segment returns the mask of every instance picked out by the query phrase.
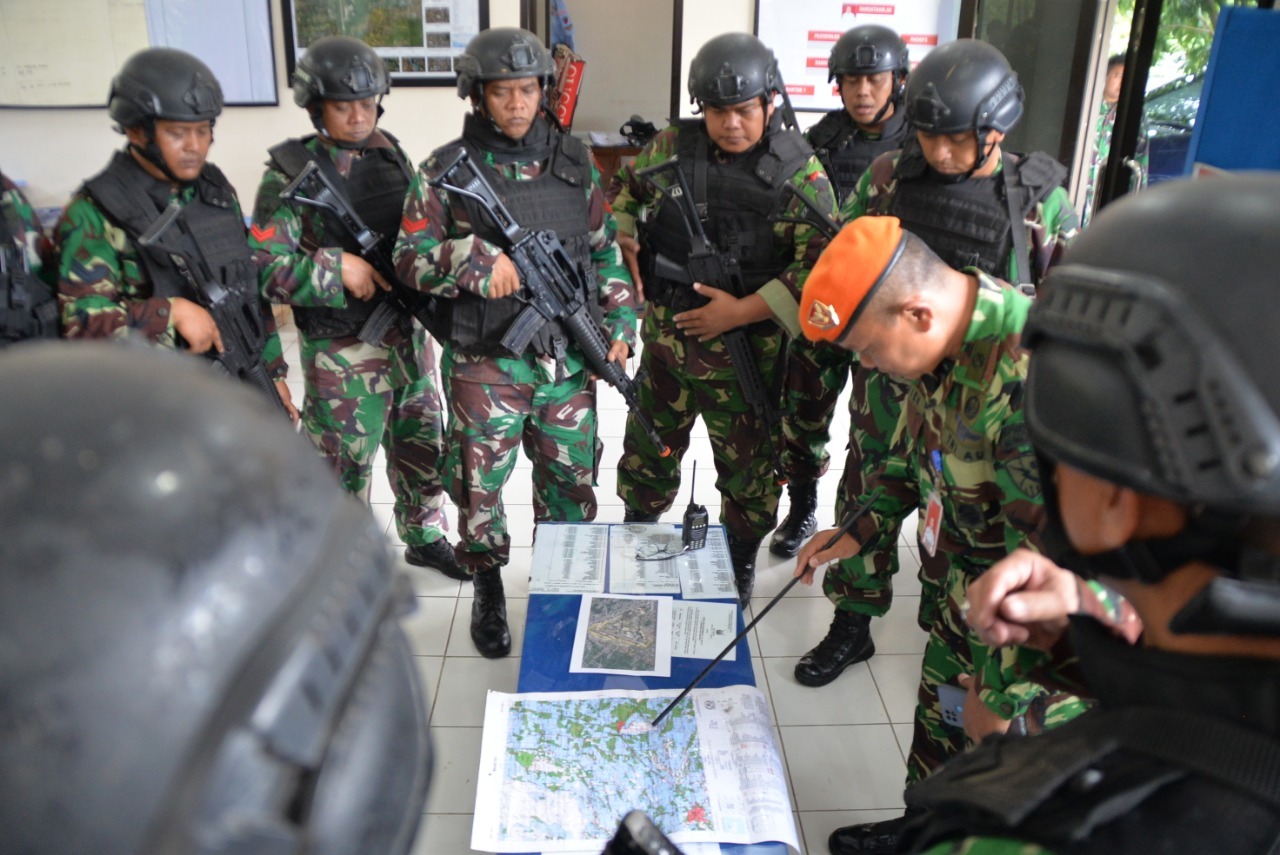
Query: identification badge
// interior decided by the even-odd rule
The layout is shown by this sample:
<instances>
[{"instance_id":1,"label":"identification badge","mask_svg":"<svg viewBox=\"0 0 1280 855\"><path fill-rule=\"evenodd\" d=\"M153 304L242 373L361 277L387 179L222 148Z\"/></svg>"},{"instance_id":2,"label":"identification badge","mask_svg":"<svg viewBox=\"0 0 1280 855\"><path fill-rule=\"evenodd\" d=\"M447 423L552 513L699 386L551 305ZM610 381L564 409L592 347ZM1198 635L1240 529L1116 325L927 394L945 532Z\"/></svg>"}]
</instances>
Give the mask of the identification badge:
<instances>
[{"instance_id":1,"label":"identification badge","mask_svg":"<svg viewBox=\"0 0 1280 855\"><path fill-rule=\"evenodd\" d=\"M929 496L923 521L921 525L921 533L920 537L922 545L930 557L936 556L938 541L943 512L942 503L939 493L935 490Z\"/></svg>"}]
</instances>

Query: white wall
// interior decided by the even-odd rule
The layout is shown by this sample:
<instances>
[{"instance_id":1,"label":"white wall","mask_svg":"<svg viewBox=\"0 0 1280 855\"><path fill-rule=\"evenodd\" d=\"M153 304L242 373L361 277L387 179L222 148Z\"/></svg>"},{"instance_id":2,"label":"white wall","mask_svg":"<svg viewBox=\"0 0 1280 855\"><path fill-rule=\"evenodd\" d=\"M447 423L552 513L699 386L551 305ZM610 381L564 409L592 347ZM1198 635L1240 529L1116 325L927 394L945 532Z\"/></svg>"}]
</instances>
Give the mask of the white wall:
<instances>
[{"instance_id":1,"label":"white wall","mask_svg":"<svg viewBox=\"0 0 1280 855\"><path fill-rule=\"evenodd\" d=\"M0 109L0 169L13 179L27 182L24 191L35 206L62 205L82 181L104 167L112 151L122 146L125 138L113 131L105 107L101 109ZM222 168L236 188L246 213L250 213L268 147L288 137L312 132L307 113L293 104L291 90L287 87L280 4L271 2L280 106L227 108L217 122L210 160ZM431 150L457 136L467 107L452 87L396 87L384 101L386 112L381 124L398 137L415 163L424 158ZM489 0L491 26L519 26L519 0Z\"/></svg>"},{"instance_id":2,"label":"white wall","mask_svg":"<svg viewBox=\"0 0 1280 855\"><path fill-rule=\"evenodd\" d=\"M123 145L123 137L113 131L105 109L0 109L0 169L14 179L26 182L25 192L36 206L62 205L81 182L105 166L111 152ZM305 112L293 104L286 82L280 3L271 3L280 106L227 108L217 124L211 160L223 169L239 193L246 212L251 209L268 147L287 137L312 131ZM467 106L447 87L395 87L384 103L386 111L382 124L400 138L410 156L418 162L436 147L458 135ZM613 130L635 111L659 125L668 112L670 84L665 72L651 80L630 75L613 59L593 61L585 86L610 91L600 114L574 120L580 130ZM705 40L728 31L752 32L755 0L684 0L680 114L691 115L684 93L688 62ZM637 41L655 38L662 26L664 4L633 0L630 12L623 12L623 0L569 0L570 12L594 28L604 9L614 16L614 25ZM489 0L491 26L519 26L519 0ZM643 32L632 32L626 18L638 8L648 10ZM625 107L629 95L636 95L638 108ZM657 98L653 106L645 106L650 97ZM600 122L602 127L589 126L586 122Z\"/></svg>"},{"instance_id":3,"label":"white wall","mask_svg":"<svg viewBox=\"0 0 1280 855\"><path fill-rule=\"evenodd\" d=\"M673 0L612 0L568 0L568 7L573 20L576 51L586 60L582 89L573 122L574 132L597 131L614 132L635 113L661 128L670 114L670 73L672 61L673 17Z\"/></svg>"}]
</instances>

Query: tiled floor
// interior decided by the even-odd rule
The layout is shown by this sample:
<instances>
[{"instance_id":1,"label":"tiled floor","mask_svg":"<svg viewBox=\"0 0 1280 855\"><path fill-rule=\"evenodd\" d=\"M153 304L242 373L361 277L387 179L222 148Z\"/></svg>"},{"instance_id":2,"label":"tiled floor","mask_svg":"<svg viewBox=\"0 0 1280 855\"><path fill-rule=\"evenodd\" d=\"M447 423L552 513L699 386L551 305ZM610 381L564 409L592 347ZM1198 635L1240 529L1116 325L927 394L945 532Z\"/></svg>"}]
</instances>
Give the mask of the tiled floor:
<instances>
[{"instance_id":1,"label":"tiled floor","mask_svg":"<svg viewBox=\"0 0 1280 855\"><path fill-rule=\"evenodd\" d=\"M791 674L796 659L823 636L833 614L819 587L797 586L753 631L749 639L758 686L770 697L790 778L794 806L804 853L825 853L827 835L838 826L899 816L916 687L925 637L915 624L919 593L915 543L899 546L902 562L893 609L871 626L878 653L868 662L853 666L832 684L817 690L800 686ZM522 651L521 638L526 617L533 523L529 464L522 459L504 494L513 540L512 560L503 573L514 645L510 658L486 661L476 653L468 634L472 589L437 573L401 563L416 585L419 608L405 622L427 691L434 756L434 775L414 855L449 855L468 852L486 691L515 691ZM623 508L615 493L616 466L625 418L625 407L620 396L603 386L600 395L601 433L606 446L597 491L600 522L621 521ZM789 579L793 563L761 550L753 607L763 606ZM397 546L389 487L380 472L370 495L374 513ZM834 499L841 472L834 468L820 482L821 524L833 524ZM687 474L695 458L701 472L713 472L710 448L700 422L684 466ZM302 402L294 327L281 330L292 369L294 401ZM714 524L718 516L718 498L708 477L700 480L698 500L708 506ZM664 521L677 522L688 499L686 484ZM847 413L842 399L832 436L847 436ZM843 440L833 442L834 464L843 465ZM903 529L914 533L914 521Z\"/></svg>"}]
</instances>

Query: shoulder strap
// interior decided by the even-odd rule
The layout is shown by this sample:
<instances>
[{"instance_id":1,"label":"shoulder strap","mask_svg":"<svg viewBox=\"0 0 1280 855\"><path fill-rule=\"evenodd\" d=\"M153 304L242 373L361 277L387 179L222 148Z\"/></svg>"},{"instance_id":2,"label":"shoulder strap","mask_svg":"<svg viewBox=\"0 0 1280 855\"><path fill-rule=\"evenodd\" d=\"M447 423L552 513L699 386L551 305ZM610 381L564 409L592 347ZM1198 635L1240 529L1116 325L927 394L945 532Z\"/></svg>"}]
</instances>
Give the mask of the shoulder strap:
<instances>
[{"instance_id":1,"label":"shoulder strap","mask_svg":"<svg viewBox=\"0 0 1280 855\"><path fill-rule=\"evenodd\" d=\"M1031 272L1031 259L1027 228L1025 222L1026 205L1023 197L1029 194L1017 179L1018 166L1020 158L1012 153L1002 152L1002 167L1005 189L1005 198L1009 213L1010 227L1015 259L1016 286L1022 293L1034 297L1035 291L1034 277Z\"/></svg>"},{"instance_id":2,"label":"shoulder strap","mask_svg":"<svg viewBox=\"0 0 1280 855\"><path fill-rule=\"evenodd\" d=\"M296 178L310 162L314 162L320 170L324 172L343 205L350 211L353 207L346 192L346 182L339 173L332 159L326 156L320 156L307 149L302 141L292 137L270 148L269 153L272 159L290 181Z\"/></svg>"}]
</instances>

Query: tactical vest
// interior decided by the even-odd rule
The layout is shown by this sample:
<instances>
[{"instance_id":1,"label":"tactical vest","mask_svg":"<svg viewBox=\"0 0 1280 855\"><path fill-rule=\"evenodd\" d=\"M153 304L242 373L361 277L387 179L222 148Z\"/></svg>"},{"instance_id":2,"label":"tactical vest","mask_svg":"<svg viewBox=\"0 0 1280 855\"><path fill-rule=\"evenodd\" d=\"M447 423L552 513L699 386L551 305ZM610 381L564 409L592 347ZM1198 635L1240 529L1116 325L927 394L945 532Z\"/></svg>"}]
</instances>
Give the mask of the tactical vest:
<instances>
[{"instance_id":1,"label":"tactical vest","mask_svg":"<svg viewBox=\"0 0 1280 855\"><path fill-rule=\"evenodd\" d=\"M773 130L754 149L725 163L718 163L710 151L710 141L700 120L679 121L676 148L679 165L693 193L708 239L727 255L737 260L745 291L739 297L751 294L783 272L794 260L794 247L776 237L772 218L780 208L782 189L814 153L808 143L795 131ZM657 254L683 268L692 248L690 234L677 205L664 198L651 221L641 228L641 262L647 299L681 312L706 303L692 288L692 278L682 281L659 276L654 268Z\"/></svg>"},{"instance_id":2,"label":"tactical vest","mask_svg":"<svg viewBox=\"0 0 1280 855\"><path fill-rule=\"evenodd\" d=\"M1034 211L1035 205L1060 185L1066 170L1042 152L1025 157L1002 153L1002 172L986 177L948 183L931 177L922 151L911 144L905 148L892 175L897 183L885 213L901 218L903 226L921 239L952 268L974 267L999 278L1009 278L1009 258L1017 243L1010 214L1009 192L1017 195L1013 208L1019 212L1019 226L1025 239L1026 229L1021 221ZM1017 267L1021 280L1036 283L1039 277L1028 252L1018 252Z\"/></svg>"},{"instance_id":3,"label":"tactical vest","mask_svg":"<svg viewBox=\"0 0 1280 855\"><path fill-rule=\"evenodd\" d=\"M581 269L583 283L593 283L598 275L591 256L587 192L591 185L592 167L588 147L568 134L559 134L546 167L537 178L529 180L509 179L487 164L484 153L467 139L458 139L435 151L436 160L445 161L459 146L467 148L471 165L488 180L517 224L527 231L551 231L558 237L573 262ZM461 291L452 299L439 301L448 338L460 352L489 356L518 357L500 344L504 335L527 304L516 295L491 300L468 291ZM558 322L546 322L529 343L528 352L562 359L572 335ZM474 235L506 250L509 240L477 203L465 197L458 200L464 207ZM599 304L592 289L585 299L598 323L602 317Z\"/></svg>"},{"instance_id":4,"label":"tactical vest","mask_svg":"<svg viewBox=\"0 0 1280 855\"><path fill-rule=\"evenodd\" d=\"M353 210L368 227L381 236L381 244L389 255L398 236L404 203L412 176L412 170L390 133L379 131L392 142L392 147L367 148L361 157L354 158L348 175L343 179L325 152L313 152L303 146L315 135L299 140L289 140L271 149L273 164L292 180L305 164L298 149L306 153L306 160L314 160L322 169L327 168L331 179L344 190ZM368 301L348 296L344 307L292 306L294 318L299 329L310 338L325 338L357 335L371 315L386 298L385 292L377 288ZM360 255L361 249L353 236L330 217L324 216L324 231L319 237L322 246L339 247L345 252ZM411 319L403 315L399 320L402 333L407 336L411 331Z\"/></svg>"},{"instance_id":5,"label":"tactical vest","mask_svg":"<svg viewBox=\"0 0 1280 855\"><path fill-rule=\"evenodd\" d=\"M1219 695L1199 704L1194 692L1213 693L1214 687L1201 685L1196 670L1180 670L1168 661L1143 669L1143 661L1112 650L1118 643L1101 624L1074 617L1070 636L1084 666L1103 685L1123 680L1128 697L1144 699L1137 704L1099 708L1054 730L1032 737L991 737L975 750L950 759L944 767L906 791L907 806L926 811L904 834L911 851L921 851L940 841L973 835L1008 837L1037 843L1059 854L1185 852L1244 853L1276 852L1280 842L1280 747L1271 713L1276 704L1273 683L1259 684L1249 709ZM1175 694L1188 699L1188 708L1169 707L1163 699Z\"/></svg>"},{"instance_id":6,"label":"tactical vest","mask_svg":"<svg viewBox=\"0 0 1280 855\"><path fill-rule=\"evenodd\" d=\"M836 189L841 204L855 192L858 181L875 158L884 153L900 149L909 131L905 118L905 111L900 108L885 122L880 139L870 139L860 132L847 111L842 108L828 113L807 131L806 136Z\"/></svg>"},{"instance_id":7,"label":"tactical vest","mask_svg":"<svg viewBox=\"0 0 1280 855\"><path fill-rule=\"evenodd\" d=\"M7 213L0 210L0 346L27 339L56 338L58 313L56 297L52 288L29 270L24 235L19 222L17 230L11 228ZM0 175L0 186L4 182Z\"/></svg>"},{"instance_id":8,"label":"tactical vest","mask_svg":"<svg viewBox=\"0 0 1280 855\"><path fill-rule=\"evenodd\" d=\"M154 297L181 297L197 302L202 302L193 285L168 252L159 246L143 247L137 243L166 207L169 184L151 177L127 152L116 152L107 168L86 182L82 189L99 207L110 221L124 231L134 245ZM244 223L236 209L234 191L222 172L211 164L206 164L195 183L196 195L182 210L182 219L190 233L191 245L186 248L203 261L212 278L234 292L252 296L251 304L256 305L258 290L258 272L251 260Z\"/></svg>"}]
</instances>

